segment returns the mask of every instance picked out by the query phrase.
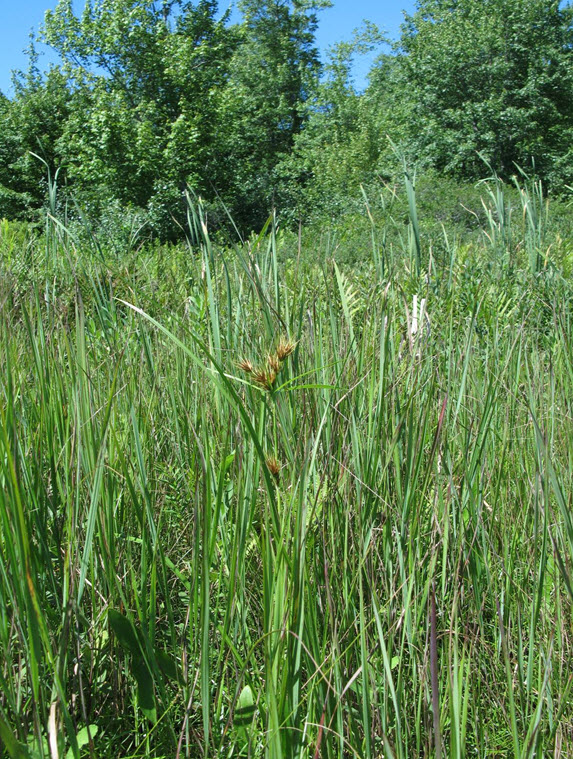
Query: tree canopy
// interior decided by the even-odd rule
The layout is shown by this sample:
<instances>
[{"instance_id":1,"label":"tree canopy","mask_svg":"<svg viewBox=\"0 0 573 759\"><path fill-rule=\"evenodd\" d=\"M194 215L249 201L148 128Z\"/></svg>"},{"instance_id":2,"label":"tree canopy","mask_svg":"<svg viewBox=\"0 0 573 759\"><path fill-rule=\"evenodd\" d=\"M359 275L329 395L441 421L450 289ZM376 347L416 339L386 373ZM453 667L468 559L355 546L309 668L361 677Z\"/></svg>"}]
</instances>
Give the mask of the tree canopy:
<instances>
[{"instance_id":1,"label":"tree canopy","mask_svg":"<svg viewBox=\"0 0 573 759\"><path fill-rule=\"evenodd\" d=\"M359 193L361 184L387 177L393 170L391 143L400 144L414 162L462 179L477 179L492 169L508 179L519 167L538 176L555 192L573 181L573 17L571 7L554 0L419 0L415 14L407 17L396 50L380 56L370 72L368 88L362 93L355 89L351 75L352 56L381 46L384 40L372 24L333 49L325 67L321 62L315 36L319 12L330 5L329 0L241 0L239 22L219 13L216 0L90 0L81 16L74 15L71 0L60 0L54 11L47 12L41 38L60 55L60 63L41 75L32 45L29 72L17 75L15 97L0 98L0 216L30 218L45 200L47 172L65 182L76 199L96 215L111 202L146 210L151 229L163 236L178 235L185 218L182 199L187 189L201 195L215 214L224 205L244 230L260 227L274 206L292 219L324 208L331 212Z\"/></svg>"},{"instance_id":2,"label":"tree canopy","mask_svg":"<svg viewBox=\"0 0 573 759\"><path fill-rule=\"evenodd\" d=\"M405 70L413 106L410 128L414 150L438 169L463 177L477 177L483 174L483 157L503 178L515 174L517 164L525 169L534 168L548 180L558 181L559 168L569 150L573 133L573 32L571 7L561 7L559 0L420 0L416 13L405 20L399 54Z\"/></svg>"}]
</instances>

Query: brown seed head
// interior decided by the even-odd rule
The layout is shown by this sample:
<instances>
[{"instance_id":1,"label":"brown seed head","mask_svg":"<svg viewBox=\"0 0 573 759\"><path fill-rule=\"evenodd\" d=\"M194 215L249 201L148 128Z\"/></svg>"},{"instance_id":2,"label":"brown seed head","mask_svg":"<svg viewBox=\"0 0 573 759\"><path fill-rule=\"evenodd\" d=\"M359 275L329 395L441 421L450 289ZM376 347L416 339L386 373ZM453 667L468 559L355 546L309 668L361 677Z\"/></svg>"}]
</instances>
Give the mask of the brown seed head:
<instances>
[{"instance_id":1,"label":"brown seed head","mask_svg":"<svg viewBox=\"0 0 573 759\"><path fill-rule=\"evenodd\" d=\"M293 353L296 347L296 343L288 338L281 337L278 344L276 348L276 355L280 362L284 360Z\"/></svg>"},{"instance_id":2,"label":"brown seed head","mask_svg":"<svg viewBox=\"0 0 573 759\"><path fill-rule=\"evenodd\" d=\"M270 371L275 373L275 375L279 373L282 367L281 362L276 354L270 354L267 358L267 364Z\"/></svg>"},{"instance_id":3,"label":"brown seed head","mask_svg":"<svg viewBox=\"0 0 573 759\"><path fill-rule=\"evenodd\" d=\"M238 368L248 374L252 374L255 370L252 362L247 359L241 359L237 364Z\"/></svg>"},{"instance_id":4,"label":"brown seed head","mask_svg":"<svg viewBox=\"0 0 573 759\"><path fill-rule=\"evenodd\" d=\"M254 381L262 387L270 391L272 389L276 379L276 373L271 369L266 370L256 369L252 375Z\"/></svg>"},{"instance_id":5,"label":"brown seed head","mask_svg":"<svg viewBox=\"0 0 573 759\"><path fill-rule=\"evenodd\" d=\"M256 383L260 385L265 386L267 377L266 371L261 369L255 368L252 373L253 379Z\"/></svg>"},{"instance_id":6,"label":"brown seed head","mask_svg":"<svg viewBox=\"0 0 573 759\"><path fill-rule=\"evenodd\" d=\"M279 476L281 468L280 463L275 456L268 456L266 459L266 464L269 471L274 478L278 481Z\"/></svg>"},{"instance_id":7,"label":"brown seed head","mask_svg":"<svg viewBox=\"0 0 573 759\"><path fill-rule=\"evenodd\" d=\"M276 380L277 374L274 370L270 369L266 372L266 385L267 389L271 390Z\"/></svg>"}]
</instances>

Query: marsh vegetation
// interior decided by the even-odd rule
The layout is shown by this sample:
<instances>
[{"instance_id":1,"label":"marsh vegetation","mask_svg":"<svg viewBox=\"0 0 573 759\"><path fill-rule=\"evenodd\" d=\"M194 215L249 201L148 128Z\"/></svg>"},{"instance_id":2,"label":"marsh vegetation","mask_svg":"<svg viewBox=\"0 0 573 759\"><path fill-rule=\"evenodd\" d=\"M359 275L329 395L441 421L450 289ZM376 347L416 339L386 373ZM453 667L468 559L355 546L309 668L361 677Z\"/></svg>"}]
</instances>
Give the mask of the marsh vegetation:
<instances>
[{"instance_id":1,"label":"marsh vegetation","mask_svg":"<svg viewBox=\"0 0 573 759\"><path fill-rule=\"evenodd\" d=\"M526 213L536 203L533 186L508 198L498 181L483 187L485 226L464 239L430 238L417 214L395 220L389 210L405 187L369 204L362 217L364 239L307 230L300 236L279 230L271 218L262 233L232 247L212 243L200 203L190 205L187 245L127 244L70 231L54 216L41 234L5 221L1 228L0 520L0 736L8 757L73 756L266 756L271 757L566 756L573 737L571 657L573 437L572 244L552 227L552 207L542 200L535 227ZM358 265L354 245L371 248Z\"/></svg>"}]
</instances>

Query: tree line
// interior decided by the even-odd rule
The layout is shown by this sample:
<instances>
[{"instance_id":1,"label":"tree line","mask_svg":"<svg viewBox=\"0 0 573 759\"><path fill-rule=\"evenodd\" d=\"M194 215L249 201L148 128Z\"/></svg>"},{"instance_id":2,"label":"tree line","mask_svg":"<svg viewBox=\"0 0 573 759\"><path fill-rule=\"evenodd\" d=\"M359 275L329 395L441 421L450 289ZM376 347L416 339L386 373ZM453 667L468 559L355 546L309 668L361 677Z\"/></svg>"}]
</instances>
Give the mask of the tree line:
<instances>
[{"instance_id":1,"label":"tree line","mask_svg":"<svg viewBox=\"0 0 573 759\"><path fill-rule=\"evenodd\" d=\"M32 43L28 71L14 75L14 97L0 96L0 217L33 220L46 201L48 181L56 182L95 218L110 204L142 210L151 229L162 237L177 237L185 223L184 195L187 190L203 197L214 219L231 216L244 231L260 227L273 207L293 222L313 214L335 213L364 186L387 180L396 170L396 144L413 164L461 179L474 180L494 171L507 180L520 169L541 178L548 191L563 192L573 181L573 9L557 0L419 0L415 13L405 18L400 39L390 53L380 54L371 68L366 89L359 93L352 82L353 56L382 46L384 39L373 24L367 24L349 41L339 43L321 62L315 36L320 12L330 5L329 0L239 0L240 21L219 12L216 0L89 0L81 16L74 13L71 0L60 0L54 11L47 11L40 38L58 53L59 63L42 72Z\"/></svg>"}]
</instances>

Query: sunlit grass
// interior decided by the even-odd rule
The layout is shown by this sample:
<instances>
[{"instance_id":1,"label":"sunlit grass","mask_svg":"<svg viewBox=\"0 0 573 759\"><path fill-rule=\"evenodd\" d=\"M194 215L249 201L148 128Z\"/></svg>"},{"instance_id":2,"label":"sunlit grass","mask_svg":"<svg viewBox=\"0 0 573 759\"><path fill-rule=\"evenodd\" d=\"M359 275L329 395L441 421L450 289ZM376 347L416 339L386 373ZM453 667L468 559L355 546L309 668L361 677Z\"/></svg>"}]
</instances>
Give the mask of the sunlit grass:
<instances>
[{"instance_id":1,"label":"sunlit grass","mask_svg":"<svg viewBox=\"0 0 573 759\"><path fill-rule=\"evenodd\" d=\"M355 272L305 251L283 265L273 224L239 250L220 250L212 245L199 207L193 212L193 246L110 254L85 249L59 224L50 225L46 236L3 252L0 311L0 736L6 756L257 757L566 756L573 739L572 655L573 467L573 292L524 194L524 225L509 230L493 204L481 244L450 242L448 257L437 259L417 228L416 213L401 246L381 247L373 218L372 263Z\"/></svg>"}]
</instances>

